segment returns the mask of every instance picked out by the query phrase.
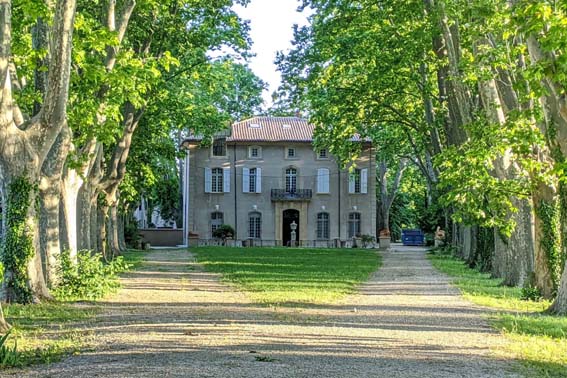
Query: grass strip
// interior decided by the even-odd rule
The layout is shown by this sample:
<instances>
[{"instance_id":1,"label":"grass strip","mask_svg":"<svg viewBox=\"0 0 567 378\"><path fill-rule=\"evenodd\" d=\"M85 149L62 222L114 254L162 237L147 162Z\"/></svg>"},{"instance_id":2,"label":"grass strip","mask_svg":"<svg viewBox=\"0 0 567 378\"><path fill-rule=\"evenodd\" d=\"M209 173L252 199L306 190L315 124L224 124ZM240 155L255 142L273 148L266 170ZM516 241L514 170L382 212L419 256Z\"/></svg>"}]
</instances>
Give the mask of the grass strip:
<instances>
[{"instance_id":1,"label":"grass strip","mask_svg":"<svg viewBox=\"0 0 567 378\"><path fill-rule=\"evenodd\" d=\"M544 312L551 303L547 301L527 301L522 299L522 289L502 286L500 279L490 278L490 274L480 272L470 268L460 259L446 253L436 252L427 255L435 268L450 276L454 285L460 289L464 297L474 303L499 310L491 316L491 322L494 327L502 331L510 341L507 350L527 367L525 374L536 377L567 377L567 317L563 317L547 315Z\"/></svg>"}]
</instances>

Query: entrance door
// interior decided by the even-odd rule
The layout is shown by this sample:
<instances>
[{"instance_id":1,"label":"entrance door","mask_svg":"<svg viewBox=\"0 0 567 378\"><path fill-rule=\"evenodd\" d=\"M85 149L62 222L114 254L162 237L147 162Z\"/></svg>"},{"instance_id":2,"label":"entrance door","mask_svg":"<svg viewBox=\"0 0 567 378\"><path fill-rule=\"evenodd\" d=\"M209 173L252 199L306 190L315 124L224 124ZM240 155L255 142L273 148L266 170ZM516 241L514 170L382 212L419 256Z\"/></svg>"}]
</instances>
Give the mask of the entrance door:
<instances>
[{"instance_id":1,"label":"entrance door","mask_svg":"<svg viewBox=\"0 0 567 378\"><path fill-rule=\"evenodd\" d=\"M291 229L290 225L294 222L297 224L296 233L296 240L298 243L300 239L299 228L299 210L289 209L284 211L283 212L283 219L282 226L283 224L282 237L284 246L290 246L291 236Z\"/></svg>"}]
</instances>

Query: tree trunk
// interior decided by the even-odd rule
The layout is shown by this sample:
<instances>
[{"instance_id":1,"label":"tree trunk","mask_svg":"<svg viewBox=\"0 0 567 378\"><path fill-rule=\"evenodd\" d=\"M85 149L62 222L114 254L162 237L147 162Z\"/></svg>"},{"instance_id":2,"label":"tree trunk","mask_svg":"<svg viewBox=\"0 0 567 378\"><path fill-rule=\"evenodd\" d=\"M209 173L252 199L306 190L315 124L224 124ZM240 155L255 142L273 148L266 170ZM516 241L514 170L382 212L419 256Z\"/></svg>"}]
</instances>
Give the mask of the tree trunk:
<instances>
[{"instance_id":1,"label":"tree trunk","mask_svg":"<svg viewBox=\"0 0 567 378\"><path fill-rule=\"evenodd\" d=\"M115 203L109 208L109 219L107 224L109 225L109 246L111 254L114 257L120 255L121 250L119 242L119 225L117 204Z\"/></svg>"},{"instance_id":2,"label":"tree trunk","mask_svg":"<svg viewBox=\"0 0 567 378\"><path fill-rule=\"evenodd\" d=\"M7 233L4 238L2 256L4 268L4 279L3 283L4 295L6 302L25 303L37 302L43 298L50 298L44 278L40 253L40 245L38 229L39 225L35 204L38 194L30 177L12 177L4 175L3 190L7 195L7 202L5 206L5 212Z\"/></svg>"},{"instance_id":3,"label":"tree trunk","mask_svg":"<svg viewBox=\"0 0 567 378\"><path fill-rule=\"evenodd\" d=\"M20 109L12 97L12 88L9 66L11 58L11 1L0 2L0 78L2 85L2 91L0 95L0 141L0 167L4 189L10 188L19 191L23 187L35 183L40 174L40 170L47 156L60 133L66 126L66 108L69 86L73 28L76 0L58 0L55 5L51 34L50 57L44 100L40 111L24 124ZM40 252L39 233L35 202L37 198L36 190L32 189L24 198L21 193L11 195L7 205L8 211L12 211L10 222L15 223L4 240L2 257L6 270L4 286L6 290L6 300L26 302L49 296L43 275Z\"/></svg>"},{"instance_id":4,"label":"tree trunk","mask_svg":"<svg viewBox=\"0 0 567 378\"><path fill-rule=\"evenodd\" d=\"M126 251L127 247L125 239L125 215L121 214L118 218L119 225L118 230L119 228L119 232L118 234L120 251Z\"/></svg>"},{"instance_id":5,"label":"tree trunk","mask_svg":"<svg viewBox=\"0 0 567 378\"><path fill-rule=\"evenodd\" d=\"M567 269L563 269L561 280L558 288L557 295L552 305L549 309L549 312L559 315L567 315Z\"/></svg>"},{"instance_id":6,"label":"tree trunk","mask_svg":"<svg viewBox=\"0 0 567 378\"><path fill-rule=\"evenodd\" d=\"M554 283L549 252L551 248L555 248L558 244L558 230L555 229L548 210L555 205L555 191L550 187L544 184L540 184L533 194L533 203L535 218L535 284L544 298L553 298L554 292Z\"/></svg>"},{"instance_id":7,"label":"tree trunk","mask_svg":"<svg viewBox=\"0 0 567 378\"><path fill-rule=\"evenodd\" d=\"M53 145L42 167L39 187L40 201L40 246L41 256L44 262L46 280L49 287L55 287L58 281L58 272L59 258L61 250L60 239L60 223L61 176L64 164L68 154L68 149L70 136L68 128L64 128Z\"/></svg>"},{"instance_id":8,"label":"tree trunk","mask_svg":"<svg viewBox=\"0 0 567 378\"><path fill-rule=\"evenodd\" d=\"M78 213L80 209L79 200L80 190L84 182L79 173L74 169L66 167L64 173L61 185L62 187L61 200L65 222L65 239L67 240L70 256L72 260L76 260L76 255L79 248L79 240L83 238L86 234L79 231L83 223L88 224L88 218L84 218L83 215ZM83 240L87 245L90 240Z\"/></svg>"},{"instance_id":9,"label":"tree trunk","mask_svg":"<svg viewBox=\"0 0 567 378\"><path fill-rule=\"evenodd\" d=\"M535 247L534 240L534 225L532 208L530 202L526 200L520 200L514 199L514 204L519 211L513 216L516 223L516 227L509 238L504 236L496 228L494 232L494 255L492 275L503 279L502 285L511 286L523 287L531 283L531 277L534 271L534 251Z\"/></svg>"}]
</instances>

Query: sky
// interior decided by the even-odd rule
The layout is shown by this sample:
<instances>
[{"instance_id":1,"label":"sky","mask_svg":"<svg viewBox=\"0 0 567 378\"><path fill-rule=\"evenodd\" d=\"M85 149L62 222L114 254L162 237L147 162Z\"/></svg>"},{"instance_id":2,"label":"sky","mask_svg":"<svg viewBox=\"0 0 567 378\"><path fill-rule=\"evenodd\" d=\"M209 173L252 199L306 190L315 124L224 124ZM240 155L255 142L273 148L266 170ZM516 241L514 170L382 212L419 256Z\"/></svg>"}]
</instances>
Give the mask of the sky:
<instances>
[{"instance_id":1,"label":"sky","mask_svg":"<svg viewBox=\"0 0 567 378\"><path fill-rule=\"evenodd\" d=\"M257 55L250 60L250 66L254 73L268 84L268 90L263 93L266 109L272 104L271 95L278 87L281 81L281 77L274 63L276 52L281 50L285 51L290 49L293 36L293 24L307 25L307 16L296 11L301 2L297 0L252 0L247 7L235 6L235 9L242 19L250 20L250 35L253 42L252 51Z\"/></svg>"}]
</instances>

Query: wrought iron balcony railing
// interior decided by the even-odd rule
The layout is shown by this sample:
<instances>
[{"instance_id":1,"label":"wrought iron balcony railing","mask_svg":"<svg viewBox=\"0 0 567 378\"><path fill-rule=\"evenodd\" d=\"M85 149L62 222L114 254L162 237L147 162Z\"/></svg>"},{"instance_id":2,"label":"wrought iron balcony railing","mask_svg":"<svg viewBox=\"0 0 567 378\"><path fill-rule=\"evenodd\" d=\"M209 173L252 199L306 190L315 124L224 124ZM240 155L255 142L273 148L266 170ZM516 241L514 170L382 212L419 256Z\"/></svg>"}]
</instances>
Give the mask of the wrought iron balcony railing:
<instances>
[{"instance_id":1,"label":"wrought iron balcony railing","mask_svg":"<svg viewBox=\"0 0 567 378\"><path fill-rule=\"evenodd\" d=\"M291 191L287 191L284 189L271 189L271 201L307 201L311 200L312 196L312 189L298 189Z\"/></svg>"}]
</instances>

